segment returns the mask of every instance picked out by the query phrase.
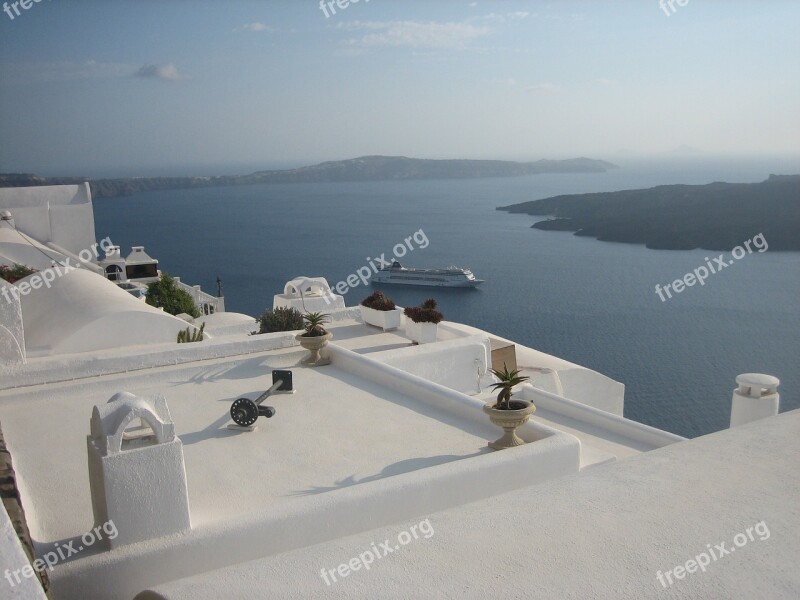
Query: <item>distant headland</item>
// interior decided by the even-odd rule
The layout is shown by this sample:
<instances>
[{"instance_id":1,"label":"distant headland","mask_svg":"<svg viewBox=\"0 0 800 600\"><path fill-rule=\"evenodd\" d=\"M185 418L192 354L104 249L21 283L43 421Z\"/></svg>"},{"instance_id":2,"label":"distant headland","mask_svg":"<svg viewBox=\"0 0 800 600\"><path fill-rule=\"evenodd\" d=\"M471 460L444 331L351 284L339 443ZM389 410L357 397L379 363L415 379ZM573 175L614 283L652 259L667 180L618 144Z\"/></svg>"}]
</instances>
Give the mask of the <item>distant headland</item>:
<instances>
[{"instance_id":1,"label":"distant headland","mask_svg":"<svg viewBox=\"0 0 800 600\"><path fill-rule=\"evenodd\" d=\"M496 210L555 218L534 223L533 228L551 231L573 231L575 235L592 237L604 241L644 244L649 248L683 250L700 248L710 250L729 250L760 233L768 240L770 250L800 251L800 175L772 175L762 183L740 184L717 182L706 185L668 185L645 189L600 193L564 195L502 207Z\"/></svg>"},{"instance_id":2,"label":"distant headland","mask_svg":"<svg viewBox=\"0 0 800 600\"><path fill-rule=\"evenodd\" d=\"M83 177L67 177L51 178L28 174L0 174L0 187L14 187L81 183L89 181L94 198L107 198L125 196L148 191L242 185L286 183L343 182L399 180L463 179L495 177L509 177L547 173L601 173L617 167L606 161L584 158L561 160L541 160L533 162L523 162L484 160L438 160L385 156L366 156L347 160L325 162L311 166L285 170L267 170L239 176L173 177L104 179L93 179Z\"/></svg>"}]
</instances>

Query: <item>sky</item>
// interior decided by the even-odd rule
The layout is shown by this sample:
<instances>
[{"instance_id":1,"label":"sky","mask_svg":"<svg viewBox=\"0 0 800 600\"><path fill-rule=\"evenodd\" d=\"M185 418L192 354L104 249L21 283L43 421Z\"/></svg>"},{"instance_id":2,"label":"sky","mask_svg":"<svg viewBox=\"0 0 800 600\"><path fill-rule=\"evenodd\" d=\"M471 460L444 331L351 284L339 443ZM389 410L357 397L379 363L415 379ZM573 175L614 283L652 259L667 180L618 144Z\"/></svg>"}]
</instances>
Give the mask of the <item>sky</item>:
<instances>
[{"instance_id":1,"label":"sky","mask_svg":"<svg viewBox=\"0 0 800 600\"><path fill-rule=\"evenodd\" d=\"M682 148L711 155L800 156L800 2L785 0L740 1L660 0L547 2L503 0L363 0L321 8L319 0L22 0L29 8L7 2L0 16L0 171L83 176L238 173L377 154L433 158L483 158L521 160L583 156L612 160L619 156L658 155Z\"/></svg>"}]
</instances>

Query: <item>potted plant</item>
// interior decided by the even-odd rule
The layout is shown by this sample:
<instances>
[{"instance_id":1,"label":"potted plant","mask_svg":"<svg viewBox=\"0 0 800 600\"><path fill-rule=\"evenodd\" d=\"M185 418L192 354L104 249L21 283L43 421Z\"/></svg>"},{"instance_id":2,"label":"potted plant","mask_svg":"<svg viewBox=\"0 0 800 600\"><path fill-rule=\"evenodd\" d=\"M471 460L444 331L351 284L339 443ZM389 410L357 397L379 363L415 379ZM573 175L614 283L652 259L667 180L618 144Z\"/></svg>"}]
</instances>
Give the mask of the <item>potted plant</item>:
<instances>
[{"instance_id":1,"label":"potted plant","mask_svg":"<svg viewBox=\"0 0 800 600\"><path fill-rule=\"evenodd\" d=\"M524 441L515 434L516 429L528 421L531 415L536 409L535 405L525 400L512 399L512 391L515 386L529 379L527 376L521 376L519 370L509 371L504 363L504 370L489 369L491 373L500 380L492 385L495 391L499 391L496 402L492 405L487 403L484 407L484 411L488 414L492 423L502 428L505 432L503 436L497 440L488 444L494 451L524 445Z\"/></svg>"},{"instance_id":2,"label":"potted plant","mask_svg":"<svg viewBox=\"0 0 800 600\"><path fill-rule=\"evenodd\" d=\"M438 330L438 323L444 318L441 312L437 311L437 302L432 298L427 300L419 307L409 307L405 308L404 313L406 317L406 334L415 344L431 343L436 341Z\"/></svg>"},{"instance_id":3,"label":"potted plant","mask_svg":"<svg viewBox=\"0 0 800 600\"><path fill-rule=\"evenodd\" d=\"M360 307L361 315L365 324L381 327L384 331L393 330L399 328L401 323L401 310L397 308L394 302L381 291L376 291L372 294L360 302Z\"/></svg>"},{"instance_id":4,"label":"potted plant","mask_svg":"<svg viewBox=\"0 0 800 600\"><path fill-rule=\"evenodd\" d=\"M334 335L328 331L322 326L329 321L329 316L326 314L315 312L313 313L305 313L303 316L305 332L294 336L300 343L302 347L310 351L310 355L301 362L310 366L319 366L331 363L328 359L321 358L320 351Z\"/></svg>"}]
</instances>

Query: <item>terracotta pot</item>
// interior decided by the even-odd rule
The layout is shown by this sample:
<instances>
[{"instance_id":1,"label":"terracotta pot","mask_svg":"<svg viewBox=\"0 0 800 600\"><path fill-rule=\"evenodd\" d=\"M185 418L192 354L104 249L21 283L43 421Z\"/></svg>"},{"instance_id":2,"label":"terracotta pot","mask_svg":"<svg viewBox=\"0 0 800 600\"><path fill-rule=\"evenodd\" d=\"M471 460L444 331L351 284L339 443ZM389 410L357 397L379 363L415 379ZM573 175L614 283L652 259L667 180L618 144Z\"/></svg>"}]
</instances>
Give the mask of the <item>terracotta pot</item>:
<instances>
[{"instance_id":1,"label":"terracotta pot","mask_svg":"<svg viewBox=\"0 0 800 600\"><path fill-rule=\"evenodd\" d=\"M524 444L525 442L515 434L516 429L528 421L531 415L536 409L535 405L525 400L518 400L511 398L511 405L524 405L524 407L512 410L504 410L493 408L494 403L485 405L483 409L486 414L488 414L492 423L502 428L505 432L503 436L497 440L488 444L491 449L499 450L519 446Z\"/></svg>"}]
</instances>

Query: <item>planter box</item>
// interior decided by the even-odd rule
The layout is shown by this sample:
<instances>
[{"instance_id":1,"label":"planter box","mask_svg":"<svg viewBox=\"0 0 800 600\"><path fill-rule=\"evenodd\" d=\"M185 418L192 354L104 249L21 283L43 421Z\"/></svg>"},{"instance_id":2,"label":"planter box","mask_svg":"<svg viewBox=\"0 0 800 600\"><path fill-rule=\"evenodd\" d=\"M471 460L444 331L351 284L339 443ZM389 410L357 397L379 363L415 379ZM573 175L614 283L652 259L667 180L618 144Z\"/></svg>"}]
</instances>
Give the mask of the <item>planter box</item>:
<instances>
[{"instance_id":1,"label":"planter box","mask_svg":"<svg viewBox=\"0 0 800 600\"><path fill-rule=\"evenodd\" d=\"M363 306L359 306L364 323L378 327L380 327L385 331L397 329L400 327L402 310L396 309L389 311L381 311Z\"/></svg>"},{"instance_id":2,"label":"planter box","mask_svg":"<svg viewBox=\"0 0 800 600\"><path fill-rule=\"evenodd\" d=\"M406 336L420 344L437 342L438 324L432 323L416 323L409 318L406 318Z\"/></svg>"}]
</instances>

